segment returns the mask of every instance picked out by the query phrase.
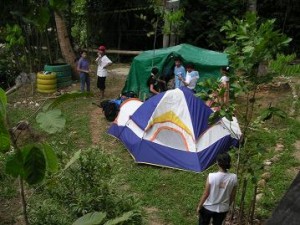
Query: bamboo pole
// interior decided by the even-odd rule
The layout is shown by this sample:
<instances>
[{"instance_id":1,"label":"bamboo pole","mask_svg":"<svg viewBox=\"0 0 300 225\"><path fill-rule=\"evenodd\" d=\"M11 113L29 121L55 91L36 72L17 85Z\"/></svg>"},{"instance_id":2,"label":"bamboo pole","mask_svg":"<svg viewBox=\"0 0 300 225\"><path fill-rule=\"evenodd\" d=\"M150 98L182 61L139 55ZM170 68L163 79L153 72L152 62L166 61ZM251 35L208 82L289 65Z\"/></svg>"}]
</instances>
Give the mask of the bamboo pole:
<instances>
[{"instance_id":1,"label":"bamboo pole","mask_svg":"<svg viewBox=\"0 0 300 225\"><path fill-rule=\"evenodd\" d=\"M106 50L106 53L109 54L114 54L129 55L137 55L141 53L143 51L137 51L121 50ZM97 52L97 49L91 50L87 49L83 49L90 52Z\"/></svg>"}]
</instances>

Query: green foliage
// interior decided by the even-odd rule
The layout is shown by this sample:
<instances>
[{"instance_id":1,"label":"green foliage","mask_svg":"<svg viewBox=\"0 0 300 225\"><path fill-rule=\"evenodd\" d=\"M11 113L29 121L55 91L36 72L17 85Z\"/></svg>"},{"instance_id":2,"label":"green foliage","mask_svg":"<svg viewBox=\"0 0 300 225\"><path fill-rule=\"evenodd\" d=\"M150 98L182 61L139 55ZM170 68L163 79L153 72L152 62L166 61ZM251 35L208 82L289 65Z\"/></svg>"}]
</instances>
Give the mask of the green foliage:
<instances>
[{"instance_id":1,"label":"green foliage","mask_svg":"<svg viewBox=\"0 0 300 225\"><path fill-rule=\"evenodd\" d=\"M27 154L25 154L23 168L25 181L30 185L36 184L40 182L44 179L46 170L46 161L43 153L40 148L33 146L28 151L25 148L22 152L26 153L27 152Z\"/></svg>"},{"instance_id":2,"label":"green foliage","mask_svg":"<svg viewBox=\"0 0 300 225\"><path fill-rule=\"evenodd\" d=\"M165 22L163 28L163 34L174 34L180 36L184 35L183 34L184 16L184 10L182 9L178 9L180 10L168 11L164 11L163 17Z\"/></svg>"},{"instance_id":3,"label":"green foliage","mask_svg":"<svg viewBox=\"0 0 300 225\"><path fill-rule=\"evenodd\" d=\"M219 119L224 117L231 121L235 110L236 104L232 103L230 104L226 104L220 100L225 93L225 89L219 85L220 83L217 79L213 79L209 78L199 83L203 90L195 95L199 96L202 100L213 103L209 106L213 109L215 109L215 112L210 115L209 120L209 124L213 124L217 122L218 122Z\"/></svg>"},{"instance_id":4,"label":"green foliage","mask_svg":"<svg viewBox=\"0 0 300 225\"><path fill-rule=\"evenodd\" d=\"M226 35L226 44L229 46L224 50L229 56L232 67L243 74L248 80L256 84L263 83L258 75L258 67L261 62L268 61L274 59L277 53L285 47L287 46L291 39L286 37L287 36L274 29L275 20L268 20L259 24L259 18L253 13L247 13L244 20L235 19L234 22L228 21L225 24L221 29Z\"/></svg>"},{"instance_id":5,"label":"green foliage","mask_svg":"<svg viewBox=\"0 0 300 225\"><path fill-rule=\"evenodd\" d=\"M0 88L0 152L5 152L9 150L10 146L10 138L9 133L5 125L6 125L6 112L7 102L7 98L3 89Z\"/></svg>"},{"instance_id":6,"label":"green foliage","mask_svg":"<svg viewBox=\"0 0 300 225\"><path fill-rule=\"evenodd\" d=\"M6 117L6 110L7 102L7 98L3 89L1 87L0 90L0 118L2 119Z\"/></svg>"},{"instance_id":7,"label":"green foliage","mask_svg":"<svg viewBox=\"0 0 300 225\"><path fill-rule=\"evenodd\" d=\"M46 168L48 172L54 173L58 171L58 161L57 157L55 153L49 144L45 143L47 144L43 144L43 151L46 163Z\"/></svg>"},{"instance_id":8,"label":"green foliage","mask_svg":"<svg viewBox=\"0 0 300 225\"><path fill-rule=\"evenodd\" d=\"M87 1L85 0L75 0L72 7L72 13L74 16L74 20L73 25L71 29L71 34L75 41L75 43L82 47L88 47L88 43L87 26Z\"/></svg>"},{"instance_id":9,"label":"green foliage","mask_svg":"<svg viewBox=\"0 0 300 225\"><path fill-rule=\"evenodd\" d=\"M74 153L74 154L66 165L65 164L64 170L68 169L70 166L78 160L81 154L81 150L78 150L78 151Z\"/></svg>"},{"instance_id":10,"label":"green foliage","mask_svg":"<svg viewBox=\"0 0 300 225\"><path fill-rule=\"evenodd\" d=\"M246 5L245 1L235 0L227 1L225 5L223 0L205 1L207 0L180 0L181 7L185 9L185 13L184 17L185 19L184 34L183 41L201 47L205 48L209 48L215 50L223 51L224 47L224 35L219 32L220 28L224 25L224 21L230 20L234 17L239 17L246 12Z\"/></svg>"},{"instance_id":11,"label":"green foliage","mask_svg":"<svg viewBox=\"0 0 300 225\"><path fill-rule=\"evenodd\" d=\"M130 220L133 216L136 213L132 211L128 211L130 212L126 212L122 215L118 217L108 221L103 225L114 225L118 224L123 223Z\"/></svg>"},{"instance_id":12,"label":"green foliage","mask_svg":"<svg viewBox=\"0 0 300 225\"><path fill-rule=\"evenodd\" d=\"M275 116L279 117L283 119L285 119L287 117L287 113L278 108L274 107L270 107L262 111L262 113L260 114L260 118L263 122L264 121L268 120Z\"/></svg>"},{"instance_id":13,"label":"green foliage","mask_svg":"<svg viewBox=\"0 0 300 225\"><path fill-rule=\"evenodd\" d=\"M6 173L16 178L19 176L24 177L24 172L23 167L24 161L22 153L19 151L17 151L17 152L7 158L6 165L5 169Z\"/></svg>"},{"instance_id":14,"label":"green foliage","mask_svg":"<svg viewBox=\"0 0 300 225\"><path fill-rule=\"evenodd\" d=\"M28 13L26 10L23 10L27 12L19 11L15 11L11 12L12 14L13 15L19 18L25 23L34 25L39 31L44 31L49 22L50 18L50 12L48 7L46 6L38 5L40 6L34 5L32 5Z\"/></svg>"},{"instance_id":15,"label":"green foliage","mask_svg":"<svg viewBox=\"0 0 300 225\"><path fill-rule=\"evenodd\" d=\"M46 107L45 108L44 110L50 110L54 109L61 104L66 102L67 101L75 99L81 97L90 97L94 95L91 93L74 92L72 93L67 93L62 95L57 98L51 103Z\"/></svg>"},{"instance_id":16,"label":"green foliage","mask_svg":"<svg viewBox=\"0 0 300 225\"><path fill-rule=\"evenodd\" d=\"M45 112L39 112L36 118L37 123L39 123L40 127L45 131L50 134L52 134L60 131L64 128L66 120L62 115L62 113L60 109L52 109L54 110L49 110Z\"/></svg>"},{"instance_id":17,"label":"green foliage","mask_svg":"<svg viewBox=\"0 0 300 225\"><path fill-rule=\"evenodd\" d=\"M44 31L48 24L49 24L50 18L50 11L48 7L44 6L45 7L39 7L36 11L36 13L32 13L30 16L32 17L30 18L32 22L40 31Z\"/></svg>"},{"instance_id":18,"label":"green foliage","mask_svg":"<svg viewBox=\"0 0 300 225\"><path fill-rule=\"evenodd\" d=\"M244 19L236 19L233 21L227 21L221 29L226 35L226 44L229 46L224 50L229 56L231 65L235 70L236 76L239 77L232 86L241 90L245 93L245 89L251 91L246 94L246 109L242 116L244 123L244 143L242 149L238 152L237 157L239 160L238 170L239 176L242 180L249 181L247 188L243 187L240 196L246 196L246 199L239 203L248 207L250 213L253 206L249 203L257 196L253 196L253 190L257 185L259 177L263 170L264 166L263 162L268 156L268 152L271 147L275 146L278 141L278 134L274 130L270 131L264 127L262 122L270 119L275 116L282 118L286 118L287 114L279 108L270 106L261 113L258 119L253 122L254 116L256 98L257 88L259 84L267 84L275 76L280 75L285 73L290 74L295 67L293 69L287 64L293 60L293 56L286 56L279 54L290 43L291 39L277 30L275 30L275 19L262 21L253 13L247 13ZM259 65L268 63L270 67L265 74L259 72ZM254 132L249 129L254 127ZM236 81L242 81L238 85ZM245 213L242 210L241 214ZM250 218L249 215L245 216Z\"/></svg>"},{"instance_id":19,"label":"green foliage","mask_svg":"<svg viewBox=\"0 0 300 225\"><path fill-rule=\"evenodd\" d=\"M18 76L21 70L22 64L23 66L22 61L25 57L19 55L19 58L15 59L15 51L14 51L8 47L9 45L5 47L0 48L0 88L6 89L12 86L14 83L15 78ZM1 32L1 28L0 30L0 39L2 38L6 39L5 32ZM20 49L18 49L16 53L20 54Z\"/></svg>"},{"instance_id":20,"label":"green foliage","mask_svg":"<svg viewBox=\"0 0 300 225\"><path fill-rule=\"evenodd\" d=\"M88 213L76 220L72 225L97 225L102 224L102 222L105 218L106 217L106 213L100 212L91 212L93 213Z\"/></svg>"},{"instance_id":21,"label":"green foliage","mask_svg":"<svg viewBox=\"0 0 300 225\"><path fill-rule=\"evenodd\" d=\"M37 209L43 201L48 201L51 199L58 204L57 208L64 208L72 218L64 224L70 224L78 218L92 212L101 212L106 213L106 222L113 219L117 222L124 221L123 224L141 224L141 216L139 210L139 205L133 197L129 195L125 196L118 194L114 191L115 183L115 179L118 179L118 172L113 165L117 163L115 158L104 153L103 150L96 148L86 149L79 154L78 152L69 160L68 167L59 174L58 174L38 190L40 194L38 198L32 199L31 203L30 214L34 225L43 223L42 219L36 222L35 218L42 218ZM62 220L59 212L52 216L58 220ZM45 210L42 210L43 216L48 219L52 211L45 215ZM85 218L80 221L89 219ZM43 221L48 225L47 221Z\"/></svg>"},{"instance_id":22,"label":"green foliage","mask_svg":"<svg viewBox=\"0 0 300 225\"><path fill-rule=\"evenodd\" d=\"M296 54L287 55L281 54L277 54L276 57L276 59L270 61L269 63L269 67L270 73L286 76L290 76L299 75L300 73L300 64L292 65L293 62L296 58Z\"/></svg>"},{"instance_id":23,"label":"green foliage","mask_svg":"<svg viewBox=\"0 0 300 225\"><path fill-rule=\"evenodd\" d=\"M62 11L66 9L67 9L68 5L68 1L64 0L49 0L49 4L52 9L58 11Z\"/></svg>"},{"instance_id":24,"label":"green foliage","mask_svg":"<svg viewBox=\"0 0 300 225\"><path fill-rule=\"evenodd\" d=\"M57 172L58 164L56 156L54 152L50 146L46 144L42 145L28 145L19 151L17 151L12 155L8 159L6 163L6 172L14 177L18 177L19 176L24 179L27 183L31 185L39 183L43 180L46 174L46 171L53 172Z\"/></svg>"},{"instance_id":25,"label":"green foliage","mask_svg":"<svg viewBox=\"0 0 300 225\"><path fill-rule=\"evenodd\" d=\"M51 198L45 199L42 197L39 199L37 195L36 195L32 197L36 199L33 205L33 202L32 205L34 207L30 207L30 224L37 225L62 225L71 224L72 218L68 211L66 210L67 209L58 203L60 202L55 199Z\"/></svg>"},{"instance_id":26,"label":"green foliage","mask_svg":"<svg viewBox=\"0 0 300 225\"><path fill-rule=\"evenodd\" d=\"M140 15L135 17L141 20L145 23L151 25L152 29L148 32L147 33L147 37L154 35L156 36L162 34L166 34L168 35L173 34L179 37L182 37L184 33L183 34L184 20L184 9L172 10L173 11L167 10L161 5L161 2L150 0L148 1L152 4L151 9L152 7L156 16L156 17L151 19L150 17L146 15L141 13Z\"/></svg>"},{"instance_id":27,"label":"green foliage","mask_svg":"<svg viewBox=\"0 0 300 225\"><path fill-rule=\"evenodd\" d=\"M22 29L19 25L16 24L12 25L7 24L6 27L1 30L0 33L2 37L5 41L4 44L5 44L3 49L0 49L0 56L4 57L0 60L0 71L2 76L4 75L5 79L7 80L8 84L15 78L17 73L26 66L26 62L27 58L26 57L23 53L25 49L25 40Z\"/></svg>"},{"instance_id":28,"label":"green foliage","mask_svg":"<svg viewBox=\"0 0 300 225\"><path fill-rule=\"evenodd\" d=\"M25 40L23 36L22 30L20 26L16 24L11 26L12 25L7 24L6 27L6 39L5 37L6 43L6 47L10 49L11 49L22 46L25 44Z\"/></svg>"}]
</instances>

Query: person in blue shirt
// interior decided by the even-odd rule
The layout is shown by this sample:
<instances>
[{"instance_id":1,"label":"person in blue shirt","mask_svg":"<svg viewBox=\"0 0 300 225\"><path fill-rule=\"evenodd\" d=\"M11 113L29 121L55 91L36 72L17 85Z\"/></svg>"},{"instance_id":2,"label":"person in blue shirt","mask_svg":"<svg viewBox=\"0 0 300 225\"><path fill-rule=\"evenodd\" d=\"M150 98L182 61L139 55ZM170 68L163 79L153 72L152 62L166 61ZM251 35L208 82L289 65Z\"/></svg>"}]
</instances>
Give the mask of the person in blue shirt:
<instances>
[{"instance_id":1,"label":"person in blue shirt","mask_svg":"<svg viewBox=\"0 0 300 225\"><path fill-rule=\"evenodd\" d=\"M180 58L178 57L176 57L174 61L175 61L174 73L175 79L175 88L178 88L185 85L183 83L179 78L180 76L184 81L186 76L186 71L184 67L182 66L182 62Z\"/></svg>"},{"instance_id":2,"label":"person in blue shirt","mask_svg":"<svg viewBox=\"0 0 300 225\"><path fill-rule=\"evenodd\" d=\"M179 79L183 84L185 86L194 92L198 82L199 76L198 70L197 72L195 69L194 64L190 63L186 66L187 71L185 79L181 76L179 76Z\"/></svg>"},{"instance_id":3,"label":"person in blue shirt","mask_svg":"<svg viewBox=\"0 0 300 225\"><path fill-rule=\"evenodd\" d=\"M86 51L82 51L81 53L81 57L78 62L77 67L77 71L79 72L80 76L80 88L81 92L84 92L85 88L85 83L86 85L86 89L89 93L90 91L90 77L89 75L90 71L89 67L89 63L87 59L87 53Z\"/></svg>"}]
</instances>

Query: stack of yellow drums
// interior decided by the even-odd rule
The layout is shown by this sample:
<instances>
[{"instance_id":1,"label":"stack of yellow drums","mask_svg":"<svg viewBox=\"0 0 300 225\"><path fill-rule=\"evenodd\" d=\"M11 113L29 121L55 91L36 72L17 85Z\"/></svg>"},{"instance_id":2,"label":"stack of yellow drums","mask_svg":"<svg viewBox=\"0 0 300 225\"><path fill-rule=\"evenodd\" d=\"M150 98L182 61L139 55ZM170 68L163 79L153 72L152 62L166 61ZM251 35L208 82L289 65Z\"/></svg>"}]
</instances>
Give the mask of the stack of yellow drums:
<instances>
[{"instance_id":1,"label":"stack of yellow drums","mask_svg":"<svg viewBox=\"0 0 300 225\"><path fill-rule=\"evenodd\" d=\"M57 82L56 73L52 72L48 72L42 73L44 72L41 72L37 73L37 91L40 93L53 93L57 91Z\"/></svg>"}]
</instances>

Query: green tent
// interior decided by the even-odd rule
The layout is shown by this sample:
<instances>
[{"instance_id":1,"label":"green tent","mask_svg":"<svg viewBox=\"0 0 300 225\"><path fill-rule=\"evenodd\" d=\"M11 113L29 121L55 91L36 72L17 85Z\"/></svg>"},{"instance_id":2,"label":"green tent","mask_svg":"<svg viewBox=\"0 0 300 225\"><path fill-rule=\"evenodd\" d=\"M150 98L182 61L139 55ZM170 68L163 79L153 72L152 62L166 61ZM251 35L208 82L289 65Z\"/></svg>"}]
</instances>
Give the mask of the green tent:
<instances>
[{"instance_id":1,"label":"green tent","mask_svg":"<svg viewBox=\"0 0 300 225\"><path fill-rule=\"evenodd\" d=\"M179 45L160 49L145 51L140 54L134 58L126 81L123 91L124 92L132 91L138 94L141 99L145 99L149 92L149 88L147 85L147 81L150 75L152 67L156 67L159 69L161 76L166 76L173 70L174 62L174 57L181 57L184 65L188 63L192 63L195 65L195 69L199 71L200 77L199 81L202 81L209 77L213 77L216 78L220 76L220 68L228 65L228 59L226 54L204 49L200 48L187 44L181 44Z\"/></svg>"}]
</instances>

